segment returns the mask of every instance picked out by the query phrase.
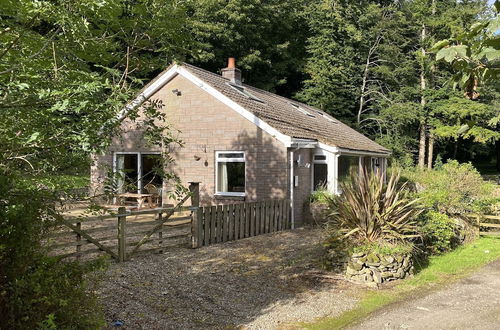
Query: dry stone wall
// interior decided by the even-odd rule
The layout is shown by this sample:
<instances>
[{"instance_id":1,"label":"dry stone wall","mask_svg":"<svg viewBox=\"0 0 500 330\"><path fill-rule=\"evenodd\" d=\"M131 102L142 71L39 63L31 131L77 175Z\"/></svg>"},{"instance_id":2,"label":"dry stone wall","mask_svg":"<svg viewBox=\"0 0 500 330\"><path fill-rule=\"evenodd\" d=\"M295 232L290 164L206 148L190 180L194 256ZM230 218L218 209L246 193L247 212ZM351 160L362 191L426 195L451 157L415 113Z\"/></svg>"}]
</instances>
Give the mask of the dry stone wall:
<instances>
[{"instance_id":1,"label":"dry stone wall","mask_svg":"<svg viewBox=\"0 0 500 330\"><path fill-rule=\"evenodd\" d=\"M372 284L376 285L399 279L403 279L413 274L414 268L411 254L403 255L386 256L375 253L367 253L361 252L352 254L349 262L348 262L345 275L347 279L354 282Z\"/></svg>"}]
</instances>

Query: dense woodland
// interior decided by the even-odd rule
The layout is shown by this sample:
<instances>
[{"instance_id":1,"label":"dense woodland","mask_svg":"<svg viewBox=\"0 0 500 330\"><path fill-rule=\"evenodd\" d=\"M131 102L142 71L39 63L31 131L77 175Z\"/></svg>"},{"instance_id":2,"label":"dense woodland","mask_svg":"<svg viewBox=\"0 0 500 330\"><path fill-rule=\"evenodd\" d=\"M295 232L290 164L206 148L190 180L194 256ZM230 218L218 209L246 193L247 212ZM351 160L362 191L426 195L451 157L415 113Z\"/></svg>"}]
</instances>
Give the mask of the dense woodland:
<instances>
[{"instance_id":1,"label":"dense woodland","mask_svg":"<svg viewBox=\"0 0 500 330\"><path fill-rule=\"evenodd\" d=\"M245 83L317 106L393 150L393 162L406 166L430 167L448 159L471 162L485 173L500 171L500 114L498 73L499 67L499 21L492 2L484 0L395 0L391 1L299 0L0 0L0 318L13 327L51 327L54 316L62 327L78 323L80 328L95 327L92 319L94 298L80 290L79 280L87 270L75 265L61 264L45 256L39 244L49 221L59 217L47 199L54 197L40 179L35 186L25 179L74 174L88 177L89 153L104 148L119 126L118 113L137 91L173 61L184 61L215 72L224 67L228 57L235 57L243 73ZM147 124L152 139L161 135L169 143L168 119L159 112L161 105L151 104ZM48 294L42 304L36 292ZM154 127L158 120L165 122L166 126Z\"/></svg>"},{"instance_id":2,"label":"dense woodland","mask_svg":"<svg viewBox=\"0 0 500 330\"><path fill-rule=\"evenodd\" d=\"M20 166L32 166L37 170L69 165L82 158L72 156L99 146L103 136L98 128L111 123L114 115L132 94L174 60L185 61L215 72L224 67L228 56L236 57L246 83L317 106L365 133L393 151L394 159L406 165L416 163L430 166L435 160L453 158L474 163L483 168L493 164L500 148L495 142L500 135L494 119L498 116L499 83L477 84L477 96L469 98L450 82L456 72L445 60L436 61L436 50L431 49L437 41L461 38L475 23L495 16L494 8L485 1L420 0L404 1L274 0L125 1L121 0L85 1L5 1L1 5L1 45L0 61L2 141L7 158ZM66 150L73 151L68 162L54 162L52 157L68 157Z\"/></svg>"}]
</instances>

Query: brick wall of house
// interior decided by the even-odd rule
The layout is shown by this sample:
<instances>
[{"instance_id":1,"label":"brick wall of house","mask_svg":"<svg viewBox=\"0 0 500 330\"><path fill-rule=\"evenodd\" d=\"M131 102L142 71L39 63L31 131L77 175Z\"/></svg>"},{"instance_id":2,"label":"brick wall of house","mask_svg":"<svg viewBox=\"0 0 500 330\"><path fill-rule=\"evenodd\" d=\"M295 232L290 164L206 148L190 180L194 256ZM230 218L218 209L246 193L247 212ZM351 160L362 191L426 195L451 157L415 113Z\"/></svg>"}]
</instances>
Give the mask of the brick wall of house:
<instances>
[{"instance_id":1,"label":"brick wall of house","mask_svg":"<svg viewBox=\"0 0 500 330\"><path fill-rule=\"evenodd\" d=\"M206 205L225 203L228 199L214 199L215 185L215 151L233 150L246 152L246 201L252 201L288 197L289 164L287 150L283 144L182 76L177 76L150 98L163 100L168 123L177 130L184 147L175 147L172 154L177 162L170 167L181 179L186 186L192 181L200 182L201 204ZM92 169L92 181L95 189L107 174L103 167L111 168L112 163L112 153L120 151L155 151L160 149L147 147L140 131L135 130L134 125L128 122L124 124L127 132L119 139L115 139L108 154L95 156L96 161ZM180 90L180 96L173 93L174 89Z\"/></svg>"},{"instance_id":2,"label":"brick wall of house","mask_svg":"<svg viewBox=\"0 0 500 330\"><path fill-rule=\"evenodd\" d=\"M298 185L294 186L294 216L296 225L301 225L303 221L304 217L304 203L309 197L311 193L312 189L312 161L313 149L299 149L294 152L294 176L298 176ZM301 164L298 163L299 157L301 158ZM304 166L309 162L310 167Z\"/></svg>"}]
</instances>

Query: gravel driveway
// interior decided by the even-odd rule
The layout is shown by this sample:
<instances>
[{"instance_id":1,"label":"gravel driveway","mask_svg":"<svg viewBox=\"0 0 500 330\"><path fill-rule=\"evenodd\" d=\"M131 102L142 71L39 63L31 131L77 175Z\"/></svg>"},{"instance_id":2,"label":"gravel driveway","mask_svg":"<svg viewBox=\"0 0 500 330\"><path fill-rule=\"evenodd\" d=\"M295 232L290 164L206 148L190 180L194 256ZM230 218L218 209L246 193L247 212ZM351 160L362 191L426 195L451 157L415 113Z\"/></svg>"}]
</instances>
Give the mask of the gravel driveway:
<instances>
[{"instance_id":1,"label":"gravel driveway","mask_svg":"<svg viewBox=\"0 0 500 330\"><path fill-rule=\"evenodd\" d=\"M393 306L376 313L354 329L486 329L491 330L500 328L500 260L497 260L473 275L449 286L444 289L421 298L407 301L397 306Z\"/></svg>"},{"instance_id":2,"label":"gravel driveway","mask_svg":"<svg viewBox=\"0 0 500 330\"><path fill-rule=\"evenodd\" d=\"M247 328L264 329L287 328L291 324L302 321L312 321L319 317L335 316L355 305L355 287L320 269L321 239L319 229L299 229L292 231L280 232L196 249L178 248L169 249L162 254L138 256L126 263L111 265L98 291L105 309L106 318L110 326L114 320L123 321L123 328L134 329L187 329L192 328L215 329Z\"/></svg>"}]
</instances>

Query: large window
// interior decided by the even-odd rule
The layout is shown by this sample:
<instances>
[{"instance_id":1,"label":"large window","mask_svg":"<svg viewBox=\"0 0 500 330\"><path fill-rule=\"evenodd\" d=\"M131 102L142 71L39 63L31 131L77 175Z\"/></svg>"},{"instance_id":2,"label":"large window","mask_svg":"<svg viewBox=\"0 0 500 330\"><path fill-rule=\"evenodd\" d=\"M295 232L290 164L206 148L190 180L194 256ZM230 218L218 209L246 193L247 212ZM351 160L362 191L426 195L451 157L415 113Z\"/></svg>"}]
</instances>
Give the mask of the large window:
<instances>
[{"instance_id":1,"label":"large window","mask_svg":"<svg viewBox=\"0 0 500 330\"><path fill-rule=\"evenodd\" d=\"M313 168L313 190L326 189L327 185L328 175L328 168L326 155L314 155Z\"/></svg>"},{"instance_id":2,"label":"large window","mask_svg":"<svg viewBox=\"0 0 500 330\"><path fill-rule=\"evenodd\" d=\"M216 153L216 194L234 196L245 196L245 153L238 151L220 151Z\"/></svg>"},{"instance_id":3,"label":"large window","mask_svg":"<svg viewBox=\"0 0 500 330\"><path fill-rule=\"evenodd\" d=\"M339 183L348 182L351 180L352 176L359 173L359 156L340 155L338 159L338 179Z\"/></svg>"},{"instance_id":4,"label":"large window","mask_svg":"<svg viewBox=\"0 0 500 330\"><path fill-rule=\"evenodd\" d=\"M146 193L144 187L149 184L155 185L157 188L161 188L162 184L162 174L161 155L158 153L150 153L129 152L125 153L115 153L114 170L116 177L118 193L130 192L131 193Z\"/></svg>"}]
</instances>

